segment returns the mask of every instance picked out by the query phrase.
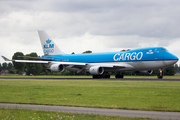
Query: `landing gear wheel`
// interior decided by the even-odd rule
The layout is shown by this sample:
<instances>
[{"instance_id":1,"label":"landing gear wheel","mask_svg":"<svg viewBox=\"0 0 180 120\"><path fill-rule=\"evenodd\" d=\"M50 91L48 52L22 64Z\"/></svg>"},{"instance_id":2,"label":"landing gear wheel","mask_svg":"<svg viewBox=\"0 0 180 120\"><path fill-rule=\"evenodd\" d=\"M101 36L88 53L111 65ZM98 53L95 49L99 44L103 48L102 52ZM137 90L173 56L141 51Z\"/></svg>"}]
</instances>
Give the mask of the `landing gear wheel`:
<instances>
[{"instance_id":1,"label":"landing gear wheel","mask_svg":"<svg viewBox=\"0 0 180 120\"><path fill-rule=\"evenodd\" d=\"M164 77L162 76L158 76L157 75L158 79L162 79Z\"/></svg>"},{"instance_id":2,"label":"landing gear wheel","mask_svg":"<svg viewBox=\"0 0 180 120\"><path fill-rule=\"evenodd\" d=\"M104 75L103 78L109 79L110 77L110 75Z\"/></svg>"},{"instance_id":3,"label":"landing gear wheel","mask_svg":"<svg viewBox=\"0 0 180 120\"><path fill-rule=\"evenodd\" d=\"M124 75L117 74L115 77L117 79L119 78L123 79L124 77Z\"/></svg>"},{"instance_id":4,"label":"landing gear wheel","mask_svg":"<svg viewBox=\"0 0 180 120\"><path fill-rule=\"evenodd\" d=\"M101 78L105 79L109 79L110 77L110 75L109 74L106 74L102 75L93 75L93 79L101 79Z\"/></svg>"},{"instance_id":5,"label":"landing gear wheel","mask_svg":"<svg viewBox=\"0 0 180 120\"><path fill-rule=\"evenodd\" d=\"M93 75L93 79L101 79L102 77L102 75Z\"/></svg>"}]
</instances>

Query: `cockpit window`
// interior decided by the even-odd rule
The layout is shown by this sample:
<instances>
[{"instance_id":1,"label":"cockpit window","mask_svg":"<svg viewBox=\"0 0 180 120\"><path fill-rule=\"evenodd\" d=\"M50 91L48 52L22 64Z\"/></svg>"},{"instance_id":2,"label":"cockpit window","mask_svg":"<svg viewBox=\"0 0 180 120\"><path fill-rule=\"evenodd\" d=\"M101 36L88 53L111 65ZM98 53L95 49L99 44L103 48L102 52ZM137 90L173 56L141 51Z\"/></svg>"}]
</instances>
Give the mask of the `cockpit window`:
<instances>
[{"instance_id":1,"label":"cockpit window","mask_svg":"<svg viewBox=\"0 0 180 120\"><path fill-rule=\"evenodd\" d=\"M161 51L166 51L166 49L161 49Z\"/></svg>"}]
</instances>

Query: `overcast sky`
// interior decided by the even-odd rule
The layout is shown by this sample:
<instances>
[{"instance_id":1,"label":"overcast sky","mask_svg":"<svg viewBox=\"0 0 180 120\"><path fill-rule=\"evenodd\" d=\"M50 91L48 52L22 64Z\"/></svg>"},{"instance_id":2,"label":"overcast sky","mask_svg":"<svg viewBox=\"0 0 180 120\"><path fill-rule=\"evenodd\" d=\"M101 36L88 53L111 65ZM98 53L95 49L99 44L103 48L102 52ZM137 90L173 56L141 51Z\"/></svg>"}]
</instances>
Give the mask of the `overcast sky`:
<instances>
[{"instance_id":1,"label":"overcast sky","mask_svg":"<svg viewBox=\"0 0 180 120\"><path fill-rule=\"evenodd\" d=\"M123 49L131 49L147 47L158 46L166 47L171 52L180 58L180 0L89 0L91 1L85 0L0 0L0 54L11 58L15 52L23 52L25 55L35 51L39 56L43 55L37 30L45 30L57 44L63 52L71 54L72 52L81 53L87 50L91 50L94 52L104 52L119 51ZM0 64L5 61L1 58L0 58Z\"/></svg>"}]
</instances>

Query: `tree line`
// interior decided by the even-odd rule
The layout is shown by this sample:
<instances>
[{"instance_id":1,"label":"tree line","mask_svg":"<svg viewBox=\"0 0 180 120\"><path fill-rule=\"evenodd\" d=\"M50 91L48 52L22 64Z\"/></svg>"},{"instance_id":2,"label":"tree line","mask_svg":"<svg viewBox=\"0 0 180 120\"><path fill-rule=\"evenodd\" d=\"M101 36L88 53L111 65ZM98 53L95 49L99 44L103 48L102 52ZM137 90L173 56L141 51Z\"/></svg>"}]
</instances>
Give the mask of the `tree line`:
<instances>
[{"instance_id":1,"label":"tree line","mask_svg":"<svg viewBox=\"0 0 180 120\"><path fill-rule=\"evenodd\" d=\"M0 62L0 72L3 71L7 70L11 73L14 73L13 66L14 65L10 62L8 63L5 62L1 64Z\"/></svg>"},{"instance_id":2,"label":"tree line","mask_svg":"<svg viewBox=\"0 0 180 120\"><path fill-rule=\"evenodd\" d=\"M0 63L0 71L4 70L8 70L9 72L13 74L14 73L19 74L23 75L22 74L26 73L26 75L89 75L91 74L81 71L83 72L77 73L72 71L66 70L63 71L65 72L52 72L46 69L42 64L32 63L18 63L13 62L11 63L2 63L2 66ZM30 59L22 57L22 56L37 57L41 57L36 54L38 53L32 53L24 55L22 52L16 52L12 57L12 59L25 60L32 60L34 59ZM180 66L179 68L177 64L174 65L164 69L164 75L175 75L176 72L180 73ZM124 75L140 75L139 73L135 72L125 72ZM90 53L92 53L92 51L88 50L84 52L83 53L83 54ZM158 70L155 70L152 75L156 75L158 74ZM118 73L112 73L110 72L111 75L114 75ZM75 54L73 51L72 54Z\"/></svg>"}]
</instances>

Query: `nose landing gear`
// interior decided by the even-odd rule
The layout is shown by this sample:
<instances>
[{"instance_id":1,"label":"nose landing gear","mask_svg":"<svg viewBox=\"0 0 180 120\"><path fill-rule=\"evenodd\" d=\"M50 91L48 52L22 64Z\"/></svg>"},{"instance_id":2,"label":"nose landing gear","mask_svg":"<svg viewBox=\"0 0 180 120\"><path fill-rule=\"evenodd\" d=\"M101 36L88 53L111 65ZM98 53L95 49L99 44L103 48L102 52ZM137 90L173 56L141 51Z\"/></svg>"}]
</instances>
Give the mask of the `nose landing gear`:
<instances>
[{"instance_id":1,"label":"nose landing gear","mask_svg":"<svg viewBox=\"0 0 180 120\"><path fill-rule=\"evenodd\" d=\"M158 75L157 74L158 79L162 79L163 77L163 69L160 69Z\"/></svg>"}]
</instances>

